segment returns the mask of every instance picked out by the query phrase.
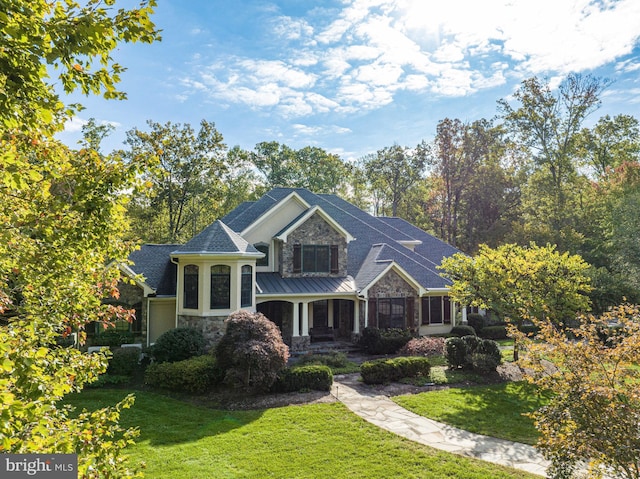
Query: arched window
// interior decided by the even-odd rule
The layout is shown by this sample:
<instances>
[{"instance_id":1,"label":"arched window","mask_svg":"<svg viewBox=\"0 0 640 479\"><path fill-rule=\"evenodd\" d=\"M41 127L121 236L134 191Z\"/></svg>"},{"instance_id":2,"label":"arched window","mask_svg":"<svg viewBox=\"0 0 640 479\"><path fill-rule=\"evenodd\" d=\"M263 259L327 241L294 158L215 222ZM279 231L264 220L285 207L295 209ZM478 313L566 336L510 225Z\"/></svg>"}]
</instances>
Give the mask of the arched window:
<instances>
[{"instance_id":1,"label":"arched window","mask_svg":"<svg viewBox=\"0 0 640 479\"><path fill-rule=\"evenodd\" d=\"M230 266L222 265L216 265L211 267L211 284L210 305L210 309L230 309L230 283L231 270Z\"/></svg>"},{"instance_id":2,"label":"arched window","mask_svg":"<svg viewBox=\"0 0 640 479\"><path fill-rule=\"evenodd\" d=\"M196 265L185 265L183 278L184 282L183 297L183 307L186 309L198 309L198 300L199 278L199 267Z\"/></svg>"},{"instance_id":3,"label":"arched window","mask_svg":"<svg viewBox=\"0 0 640 479\"><path fill-rule=\"evenodd\" d=\"M252 306L252 294L253 282L252 267L248 265L242 266L241 283L241 307L248 307Z\"/></svg>"}]
</instances>

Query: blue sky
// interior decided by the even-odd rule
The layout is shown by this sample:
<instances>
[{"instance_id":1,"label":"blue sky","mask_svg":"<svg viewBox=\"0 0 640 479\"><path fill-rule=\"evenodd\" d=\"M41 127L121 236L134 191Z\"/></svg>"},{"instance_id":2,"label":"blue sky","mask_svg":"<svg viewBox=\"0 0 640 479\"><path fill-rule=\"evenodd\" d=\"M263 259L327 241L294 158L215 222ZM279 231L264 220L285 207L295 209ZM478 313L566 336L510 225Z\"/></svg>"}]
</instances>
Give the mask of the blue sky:
<instances>
[{"instance_id":1,"label":"blue sky","mask_svg":"<svg viewBox=\"0 0 640 479\"><path fill-rule=\"evenodd\" d=\"M121 45L113 57L127 68L120 86L128 95L128 101L106 101L93 98L73 97L87 106L59 137L72 146L77 141L82 123L91 117L115 125L115 131L104 149L120 148L127 129L146 127L145 121L189 123L196 128L201 119L215 122L227 145L252 149L257 142L274 140L296 148L317 145L350 161L394 143L409 147L433 138L438 121L447 117L468 121L495 116L497 99L508 97L522 80L535 75L548 78L554 84L569 73L593 74L614 80L602 96L603 104L591 119L607 114L630 114L640 118L640 1L636 0L357 0L353 1L159 0L155 21L163 36L161 43Z\"/></svg>"}]
</instances>

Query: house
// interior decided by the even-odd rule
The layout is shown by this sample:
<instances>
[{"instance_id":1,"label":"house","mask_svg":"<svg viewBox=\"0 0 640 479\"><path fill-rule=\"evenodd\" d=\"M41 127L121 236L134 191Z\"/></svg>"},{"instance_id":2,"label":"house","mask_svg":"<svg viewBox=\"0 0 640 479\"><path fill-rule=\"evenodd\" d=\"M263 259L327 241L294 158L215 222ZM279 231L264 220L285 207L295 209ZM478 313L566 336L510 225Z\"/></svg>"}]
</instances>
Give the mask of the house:
<instances>
[{"instance_id":1,"label":"house","mask_svg":"<svg viewBox=\"0 0 640 479\"><path fill-rule=\"evenodd\" d=\"M130 276L138 278L134 286L126 286L121 296L138 310L140 330L149 345L168 329L186 326L201 329L211 345L224 334L224 321L232 311L240 309L262 312L280 328L284 339L292 350L305 350L311 342L327 339L355 340L365 327L392 328L410 328L422 335L448 333L459 315L462 319L467 311L460 311L448 298L449 282L438 273L437 267L443 259L459 251L400 218L374 217L335 195L313 193L305 189L275 188L256 201L242 204L183 245L144 245L130 256L132 265L124 269Z\"/></svg>"}]
</instances>

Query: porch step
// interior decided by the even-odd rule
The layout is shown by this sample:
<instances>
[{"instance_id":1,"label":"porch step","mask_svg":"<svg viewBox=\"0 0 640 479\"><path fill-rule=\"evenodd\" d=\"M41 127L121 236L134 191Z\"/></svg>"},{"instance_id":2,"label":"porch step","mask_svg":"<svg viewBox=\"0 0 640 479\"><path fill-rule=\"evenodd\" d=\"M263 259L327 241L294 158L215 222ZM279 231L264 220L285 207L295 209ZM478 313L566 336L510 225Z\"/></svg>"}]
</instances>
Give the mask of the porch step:
<instances>
[{"instance_id":1,"label":"porch step","mask_svg":"<svg viewBox=\"0 0 640 479\"><path fill-rule=\"evenodd\" d=\"M353 343L340 341L324 341L311 343L307 349L303 351L291 351L290 354L293 357L303 356L307 354L327 354L333 352L342 352L348 354L358 352L360 349L355 345Z\"/></svg>"}]
</instances>

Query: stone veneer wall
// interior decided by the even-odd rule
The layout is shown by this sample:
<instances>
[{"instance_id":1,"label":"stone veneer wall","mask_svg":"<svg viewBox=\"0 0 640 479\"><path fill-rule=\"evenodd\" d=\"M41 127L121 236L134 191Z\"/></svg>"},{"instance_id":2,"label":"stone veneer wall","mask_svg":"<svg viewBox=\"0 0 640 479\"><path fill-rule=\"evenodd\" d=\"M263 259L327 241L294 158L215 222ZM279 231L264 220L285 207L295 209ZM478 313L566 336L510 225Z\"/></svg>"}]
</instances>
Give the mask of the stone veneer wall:
<instances>
[{"instance_id":1,"label":"stone veneer wall","mask_svg":"<svg viewBox=\"0 0 640 479\"><path fill-rule=\"evenodd\" d=\"M379 298L386 298L409 297L413 298L414 304L413 310L414 312L413 324L406 324L410 328L416 328L419 324L419 309L418 294L416 290L397 273L393 270L391 270L369 289L368 294L369 299Z\"/></svg>"},{"instance_id":2,"label":"stone veneer wall","mask_svg":"<svg viewBox=\"0 0 640 479\"><path fill-rule=\"evenodd\" d=\"M281 263L279 269L283 277L311 277L316 276L328 277L343 277L347 275L347 243L344 237L340 234L319 215L317 212L295 230L295 231L288 235L287 243L282 244L282 253L280 259ZM322 273L293 273L293 245L297 243L304 245L338 245L338 274Z\"/></svg>"},{"instance_id":3,"label":"stone veneer wall","mask_svg":"<svg viewBox=\"0 0 640 479\"><path fill-rule=\"evenodd\" d=\"M178 327L190 327L201 331L207 343L207 349L209 349L216 345L221 339L225 331L225 327L224 322L228 316L218 316L204 317L196 316L178 315Z\"/></svg>"}]
</instances>

